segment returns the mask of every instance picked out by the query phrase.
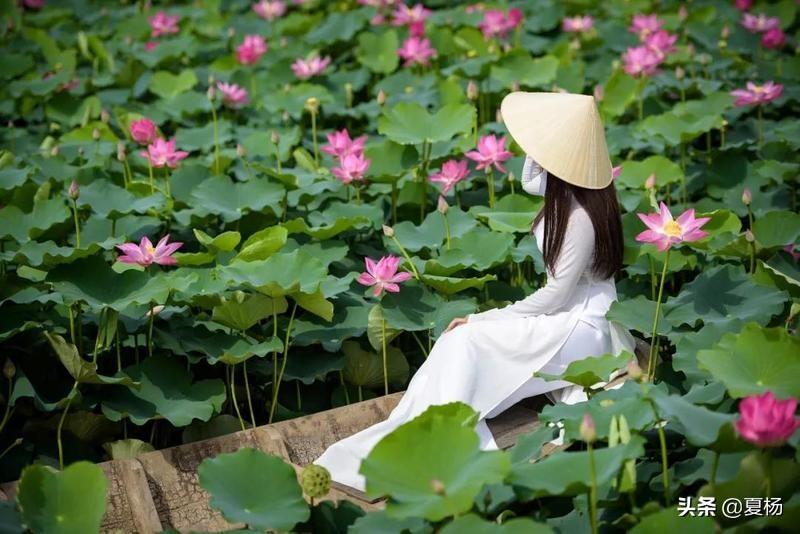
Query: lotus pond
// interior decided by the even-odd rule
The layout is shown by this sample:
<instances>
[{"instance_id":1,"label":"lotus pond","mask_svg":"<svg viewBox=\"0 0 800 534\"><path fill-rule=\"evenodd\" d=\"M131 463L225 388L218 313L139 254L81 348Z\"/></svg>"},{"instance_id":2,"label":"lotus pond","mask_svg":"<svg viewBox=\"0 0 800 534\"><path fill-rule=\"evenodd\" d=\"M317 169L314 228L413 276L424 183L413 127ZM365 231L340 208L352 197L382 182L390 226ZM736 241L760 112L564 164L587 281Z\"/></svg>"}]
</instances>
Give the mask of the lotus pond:
<instances>
[{"instance_id":1,"label":"lotus pond","mask_svg":"<svg viewBox=\"0 0 800 534\"><path fill-rule=\"evenodd\" d=\"M800 522L800 479L796 403L800 396L798 171L800 167L798 5L797 1L551 0L486 2L367 0L154 1L4 0L0 96L0 349L0 478L22 481L15 501L0 503L3 532L94 532L102 522L107 480L93 463L212 437L401 391L451 319L522 298L543 284L545 270L529 226L542 201L521 191L517 180L525 157L504 130L498 102L513 89L594 94L603 118L624 217L625 266L609 316L652 344L651 369L628 368L634 378L615 391L593 390L626 360L602 354L570 368L564 378L588 389L589 402L549 405L541 413L542 426L507 451L479 451L472 409L458 404L435 407L382 441L363 465L369 495L389 497L385 510L367 513L352 504L326 501L325 473L306 472L299 480L283 460L248 448L208 460L199 469L200 482L224 517L255 530L334 532L675 532L791 532ZM683 239L669 216L639 217L666 210L705 219L701 235ZM567 449L537 461L557 422L563 424ZM427 461L411 461L403 453L421 441L432 451ZM263 481L261 493L231 491L244 476ZM728 499L748 500L747 513L722 513ZM646 219L659 226L663 239L642 239Z\"/></svg>"}]
</instances>

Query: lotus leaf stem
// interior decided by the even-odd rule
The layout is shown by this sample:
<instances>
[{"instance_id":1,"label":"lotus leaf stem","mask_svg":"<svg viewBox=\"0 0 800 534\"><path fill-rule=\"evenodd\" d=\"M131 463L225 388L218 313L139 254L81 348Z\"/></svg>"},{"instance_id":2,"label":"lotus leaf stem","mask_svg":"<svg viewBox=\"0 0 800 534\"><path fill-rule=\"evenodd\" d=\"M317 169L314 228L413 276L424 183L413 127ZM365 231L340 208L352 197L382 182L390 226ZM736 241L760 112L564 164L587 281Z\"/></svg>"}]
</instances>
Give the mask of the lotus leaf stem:
<instances>
[{"instance_id":1,"label":"lotus leaf stem","mask_svg":"<svg viewBox=\"0 0 800 534\"><path fill-rule=\"evenodd\" d=\"M658 335L657 331L659 320L663 290L667 272L670 249L668 247L664 259L664 264L661 275L656 303L656 309L653 323L651 344L648 362L648 380L652 381L655 379L656 361L658 354Z\"/></svg>"}]
</instances>

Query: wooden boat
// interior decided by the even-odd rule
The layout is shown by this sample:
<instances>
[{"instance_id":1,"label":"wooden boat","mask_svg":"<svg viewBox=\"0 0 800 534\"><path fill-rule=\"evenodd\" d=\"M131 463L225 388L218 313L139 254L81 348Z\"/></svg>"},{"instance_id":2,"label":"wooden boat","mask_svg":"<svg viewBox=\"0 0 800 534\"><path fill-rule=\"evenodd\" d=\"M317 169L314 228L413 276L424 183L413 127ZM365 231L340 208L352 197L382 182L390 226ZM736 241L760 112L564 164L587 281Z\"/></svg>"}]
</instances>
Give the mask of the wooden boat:
<instances>
[{"instance_id":1,"label":"wooden boat","mask_svg":"<svg viewBox=\"0 0 800 534\"><path fill-rule=\"evenodd\" d=\"M113 460L98 464L108 477L107 505L102 527L103 532L115 531L149 533L172 529L182 532L213 532L238 528L244 526L229 523L216 511L209 507L209 495L199 486L197 468L204 459L246 447L253 447L284 458L299 470L320 455L330 444L386 418L402 396L403 392L393 394L310 415L258 427L219 437L142 454L133 459ZM538 413L547 401L542 397L533 397L522 401L488 422L499 446L504 449L513 445L519 435L531 432L539 426ZM368 499L362 492L335 483L326 498L333 501L350 500L366 510L382 508L384 501ZM0 484L0 499L15 499L18 481ZM637 341L637 357L641 362L650 349L646 343ZM618 385L627 378L623 373L608 384L607 388ZM542 453L548 455L560 448L548 445Z\"/></svg>"}]
</instances>

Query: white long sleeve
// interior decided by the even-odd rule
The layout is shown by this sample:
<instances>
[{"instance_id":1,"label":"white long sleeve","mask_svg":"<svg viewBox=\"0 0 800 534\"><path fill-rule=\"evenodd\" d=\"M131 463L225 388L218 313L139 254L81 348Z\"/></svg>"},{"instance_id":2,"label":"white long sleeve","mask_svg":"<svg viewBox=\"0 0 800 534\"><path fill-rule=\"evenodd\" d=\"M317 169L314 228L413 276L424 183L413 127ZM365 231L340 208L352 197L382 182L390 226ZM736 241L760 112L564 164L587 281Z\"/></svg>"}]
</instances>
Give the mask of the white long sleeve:
<instances>
[{"instance_id":1,"label":"white long sleeve","mask_svg":"<svg viewBox=\"0 0 800 534\"><path fill-rule=\"evenodd\" d=\"M534 159L526 155L520 178L521 185L523 190L532 195L539 196L544 196L545 192L547 173Z\"/></svg>"},{"instance_id":2,"label":"white long sleeve","mask_svg":"<svg viewBox=\"0 0 800 534\"><path fill-rule=\"evenodd\" d=\"M579 279L590 266L594 249L594 229L588 213L573 199L571 211L561 250L555 265L555 273L548 273L547 281L545 285L527 297L502 308L497 308L478 313L467 315L468 322L523 317L556 312L571 299Z\"/></svg>"}]
</instances>

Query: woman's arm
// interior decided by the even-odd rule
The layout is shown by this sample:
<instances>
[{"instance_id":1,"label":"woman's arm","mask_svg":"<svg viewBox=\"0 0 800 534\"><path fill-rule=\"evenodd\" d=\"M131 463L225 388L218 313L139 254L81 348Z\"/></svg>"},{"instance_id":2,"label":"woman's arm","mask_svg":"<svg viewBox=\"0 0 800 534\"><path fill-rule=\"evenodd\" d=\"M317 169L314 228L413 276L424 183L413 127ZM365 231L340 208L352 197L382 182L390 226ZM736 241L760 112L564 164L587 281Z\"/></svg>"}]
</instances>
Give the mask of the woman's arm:
<instances>
[{"instance_id":1,"label":"woman's arm","mask_svg":"<svg viewBox=\"0 0 800 534\"><path fill-rule=\"evenodd\" d=\"M468 322L516 318L549 313L558 309L570 299L575 291L578 280L590 264L594 248L594 231L590 216L581 206L572 209L560 253L555 265L555 273L548 274L546 285L542 287L527 297L502 308L491 309L480 313L470 314L466 317Z\"/></svg>"},{"instance_id":2,"label":"woman's arm","mask_svg":"<svg viewBox=\"0 0 800 534\"><path fill-rule=\"evenodd\" d=\"M525 160L520 178L521 185L523 190L532 195L539 196L544 196L546 184L547 172L532 158L526 155Z\"/></svg>"}]
</instances>

